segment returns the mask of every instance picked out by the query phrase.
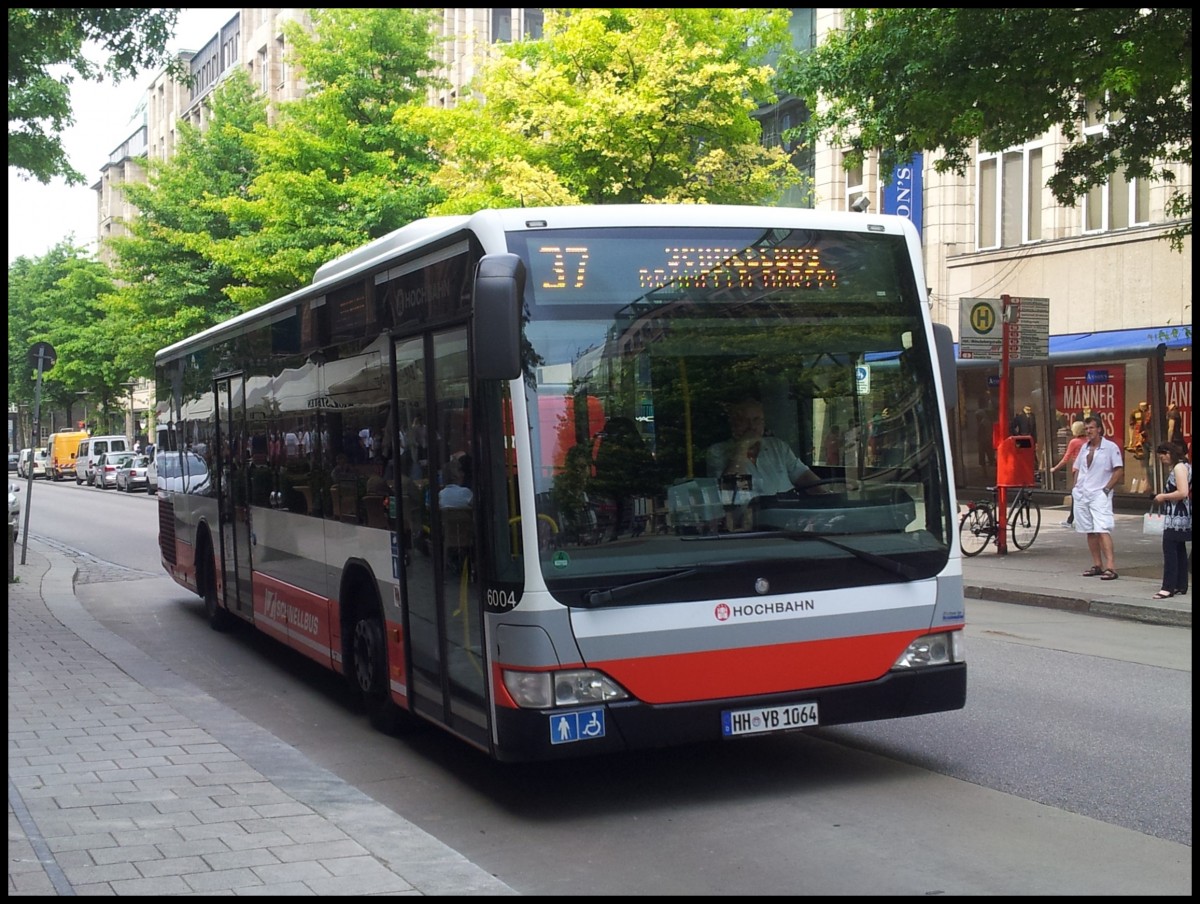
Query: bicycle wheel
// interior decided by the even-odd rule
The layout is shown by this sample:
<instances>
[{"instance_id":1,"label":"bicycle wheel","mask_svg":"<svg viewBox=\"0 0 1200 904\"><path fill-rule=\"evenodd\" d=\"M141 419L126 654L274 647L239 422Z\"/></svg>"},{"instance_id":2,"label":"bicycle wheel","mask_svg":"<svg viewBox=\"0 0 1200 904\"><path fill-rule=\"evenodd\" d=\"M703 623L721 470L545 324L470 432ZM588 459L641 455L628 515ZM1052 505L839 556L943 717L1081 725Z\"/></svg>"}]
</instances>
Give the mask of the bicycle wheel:
<instances>
[{"instance_id":1,"label":"bicycle wheel","mask_svg":"<svg viewBox=\"0 0 1200 904\"><path fill-rule=\"evenodd\" d=\"M965 556L972 557L982 552L992 537L993 533L987 508L972 508L963 515L960 521L960 545Z\"/></svg>"},{"instance_id":2,"label":"bicycle wheel","mask_svg":"<svg viewBox=\"0 0 1200 904\"><path fill-rule=\"evenodd\" d=\"M1033 543L1037 536L1040 526L1041 516L1039 504L1029 495L1020 495L1014 502L1009 514L1010 528L1013 544L1019 549L1026 549Z\"/></svg>"}]
</instances>

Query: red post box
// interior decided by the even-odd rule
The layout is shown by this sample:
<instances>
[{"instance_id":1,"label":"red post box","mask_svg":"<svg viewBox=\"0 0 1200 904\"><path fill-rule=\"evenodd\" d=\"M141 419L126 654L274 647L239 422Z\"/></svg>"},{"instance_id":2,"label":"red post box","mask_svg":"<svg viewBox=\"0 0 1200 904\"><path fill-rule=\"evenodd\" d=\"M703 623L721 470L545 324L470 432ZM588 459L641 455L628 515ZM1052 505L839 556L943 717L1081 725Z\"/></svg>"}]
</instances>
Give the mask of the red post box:
<instances>
[{"instance_id":1,"label":"red post box","mask_svg":"<svg viewBox=\"0 0 1200 904\"><path fill-rule=\"evenodd\" d=\"M1032 436L1007 436L997 448L997 486L1014 487L1032 487L1035 483L1034 469L1035 459L1034 442Z\"/></svg>"}]
</instances>

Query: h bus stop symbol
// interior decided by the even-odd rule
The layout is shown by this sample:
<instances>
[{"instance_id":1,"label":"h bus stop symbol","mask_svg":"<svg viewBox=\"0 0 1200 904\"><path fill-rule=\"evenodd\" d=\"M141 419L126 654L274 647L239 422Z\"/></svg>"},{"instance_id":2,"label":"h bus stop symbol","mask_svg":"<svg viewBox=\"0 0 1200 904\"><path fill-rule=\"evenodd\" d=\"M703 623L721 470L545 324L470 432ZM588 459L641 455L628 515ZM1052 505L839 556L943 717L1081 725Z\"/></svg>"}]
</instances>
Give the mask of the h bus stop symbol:
<instances>
[{"instance_id":1,"label":"h bus stop symbol","mask_svg":"<svg viewBox=\"0 0 1200 904\"><path fill-rule=\"evenodd\" d=\"M601 737L605 734L604 709L590 709L587 710L556 714L550 717L550 739L552 744L561 744Z\"/></svg>"}]
</instances>

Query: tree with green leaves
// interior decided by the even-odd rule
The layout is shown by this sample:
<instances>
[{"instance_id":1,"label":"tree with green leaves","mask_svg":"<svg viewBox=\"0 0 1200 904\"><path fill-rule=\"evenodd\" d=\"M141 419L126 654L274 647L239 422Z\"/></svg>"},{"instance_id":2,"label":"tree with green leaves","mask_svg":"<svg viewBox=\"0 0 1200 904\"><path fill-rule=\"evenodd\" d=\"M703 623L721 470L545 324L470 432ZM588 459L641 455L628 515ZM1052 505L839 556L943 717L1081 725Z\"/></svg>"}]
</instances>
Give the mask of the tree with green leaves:
<instances>
[{"instance_id":1,"label":"tree with green leaves","mask_svg":"<svg viewBox=\"0 0 1200 904\"><path fill-rule=\"evenodd\" d=\"M787 46L786 10L742 9L603 9L548 10L542 38L492 48L496 56L484 63L472 88L475 95L451 110L405 109L414 125L428 133L442 165L434 182L448 194L438 213L465 213L489 206L530 206L534 204L680 202L719 203L768 203L802 179L783 151L762 146L760 126L751 114L774 97L770 84L773 71L760 63L771 50Z\"/></svg>"},{"instance_id":2,"label":"tree with green leaves","mask_svg":"<svg viewBox=\"0 0 1200 904\"><path fill-rule=\"evenodd\" d=\"M100 410L117 404L122 392L120 384L131 376L117 362L122 337L113 335L106 329L103 299L114 290L110 269L68 242L61 242L37 259L19 257L8 267L9 343L8 383L10 404L31 404L34 399L36 374L27 363L26 352L38 341L48 341L58 353L55 367L43 374L42 409L63 408L69 413L80 401L78 393L85 390Z\"/></svg>"},{"instance_id":3,"label":"tree with green leaves","mask_svg":"<svg viewBox=\"0 0 1200 904\"><path fill-rule=\"evenodd\" d=\"M245 197L261 167L251 139L257 129L267 127L266 101L256 93L247 73L238 68L212 93L210 121L203 131L186 122L180 121L177 151L170 159L149 161L147 182L125 184L126 197L140 213L127 224L130 235L107 240L116 255L115 271L122 285L107 303L109 328L126 338L117 351L122 365L130 376L151 376L154 351L244 311L234 296L240 281L232 269L219 260L218 246L256 228L255 222L233 223L226 211L230 199Z\"/></svg>"},{"instance_id":4,"label":"tree with green leaves","mask_svg":"<svg viewBox=\"0 0 1200 904\"><path fill-rule=\"evenodd\" d=\"M167 62L167 42L173 32L180 9L88 9L14 8L9 11L8 49L9 166L44 184L61 175L69 184L86 184L86 178L71 166L62 145L62 132L74 123L69 92L75 77L100 82L107 76L116 82ZM86 54L88 43L96 44L105 61L95 62Z\"/></svg>"},{"instance_id":5,"label":"tree with green leaves","mask_svg":"<svg viewBox=\"0 0 1200 904\"><path fill-rule=\"evenodd\" d=\"M296 23L284 25L290 64L299 68L308 90L301 99L280 104L275 126L256 128L252 141L258 168L246 191L228 195L220 207L236 229L211 247L212 259L235 274L236 283L228 293L243 309L306 283L320 264L423 216L438 195L428 180L433 167L425 138L394 117L398 108L423 103L435 70L432 10L395 8L357 9L313 9L311 34Z\"/></svg>"},{"instance_id":6,"label":"tree with green leaves","mask_svg":"<svg viewBox=\"0 0 1200 904\"><path fill-rule=\"evenodd\" d=\"M1171 164L1191 163L1191 11L1180 8L897 8L847 8L844 26L811 51L781 60L778 88L804 98L813 114L792 136L851 149L850 164L860 160L865 151L879 150L882 174L922 151L942 151L934 166L938 172L965 173L975 141L984 152L998 152L1034 139L1058 125L1068 143L1048 184L1058 202L1068 207L1123 166L1127 177L1175 181ZM1174 237L1190 233L1191 193L1179 190L1167 212L1190 221ZM1082 135L1089 111L1095 121L1109 123L1101 133Z\"/></svg>"}]
</instances>

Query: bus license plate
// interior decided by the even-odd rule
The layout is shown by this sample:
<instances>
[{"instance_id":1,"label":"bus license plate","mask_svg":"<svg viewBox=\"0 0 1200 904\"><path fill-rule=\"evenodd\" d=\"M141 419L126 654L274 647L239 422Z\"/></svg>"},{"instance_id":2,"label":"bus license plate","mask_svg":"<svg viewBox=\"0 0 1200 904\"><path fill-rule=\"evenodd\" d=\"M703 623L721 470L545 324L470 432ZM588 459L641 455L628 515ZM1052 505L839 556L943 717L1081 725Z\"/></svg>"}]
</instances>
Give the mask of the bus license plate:
<instances>
[{"instance_id":1,"label":"bus license plate","mask_svg":"<svg viewBox=\"0 0 1200 904\"><path fill-rule=\"evenodd\" d=\"M722 716L722 728L724 736L732 737L812 727L819 725L818 706L815 702L730 711L723 711Z\"/></svg>"}]
</instances>

